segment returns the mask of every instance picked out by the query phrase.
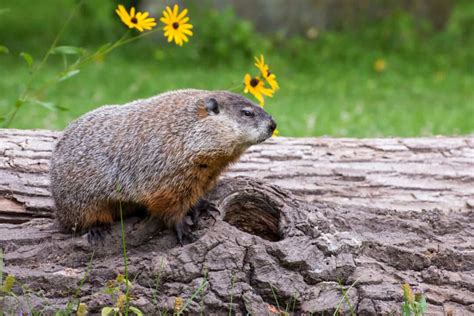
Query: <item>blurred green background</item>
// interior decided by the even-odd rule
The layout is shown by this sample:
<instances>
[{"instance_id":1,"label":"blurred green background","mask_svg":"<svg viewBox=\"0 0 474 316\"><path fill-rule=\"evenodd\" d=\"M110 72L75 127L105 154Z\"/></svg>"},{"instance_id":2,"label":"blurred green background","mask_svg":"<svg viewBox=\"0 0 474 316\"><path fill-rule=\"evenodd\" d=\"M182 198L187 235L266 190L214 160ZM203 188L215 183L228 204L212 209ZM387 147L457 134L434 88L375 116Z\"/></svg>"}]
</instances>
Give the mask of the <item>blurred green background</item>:
<instances>
[{"instance_id":1,"label":"blurred green background","mask_svg":"<svg viewBox=\"0 0 474 316\"><path fill-rule=\"evenodd\" d=\"M443 1L411 1L409 7L396 4L403 2L376 0L346 1L344 7L334 7L339 1L318 1L332 7L332 16L324 15L324 23L308 10L300 10L305 22L297 26L292 22L288 24L272 21L270 10L260 18L262 7L272 8L281 2L260 1L260 7L252 8L252 1L246 2L244 9L234 7L203 0L183 2L188 9L195 34L183 48L167 43L160 32L114 51L103 60L98 60L82 69L80 74L60 83L38 97L42 100L68 109L64 111L51 111L37 104L26 104L20 111L10 127L61 129L78 116L100 105L125 103L138 98L145 98L168 90L181 88L224 89L236 88L237 92L243 93L242 81L246 72L255 73L253 56L263 53L273 73L277 75L281 88L272 99L267 99L265 107L276 119L282 136L313 136L326 135L355 137L445 135L469 134L474 132L474 0ZM77 1L71 0L3 0L0 4L0 45L8 47L10 53L0 53L0 115L9 112L28 80L29 70L19 53L28 51L37 63L46 51ZM113 11L119 3L147 8L159 19L164 1L99 1L87 0L60 39L59 44L79 46L92 50L107 42L112 42L127 31ZM54 55L33 84L38 87L50 80L63 65L61 56ZM430 9L420 16L416 10L418 2ZM298 8L293 8L292 21L299 21ZM314 7L317 14L321 7Z\"/></svg>"}]
</instances>

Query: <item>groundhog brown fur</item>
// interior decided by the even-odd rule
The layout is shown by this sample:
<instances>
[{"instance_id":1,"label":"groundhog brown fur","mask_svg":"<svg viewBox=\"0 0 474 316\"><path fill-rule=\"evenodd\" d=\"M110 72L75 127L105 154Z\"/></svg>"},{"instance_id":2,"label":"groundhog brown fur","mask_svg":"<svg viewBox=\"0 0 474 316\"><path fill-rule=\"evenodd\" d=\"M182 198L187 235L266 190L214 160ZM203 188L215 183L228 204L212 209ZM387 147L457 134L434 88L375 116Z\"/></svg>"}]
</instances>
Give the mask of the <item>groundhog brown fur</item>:
<instances>
[{"instance_id":1,"label":"groundhog brown fur","mask_svg":"<svg viewBox=\"0 0 474 316\"><path fill-rule=\"evenodd\" d=\"M260 107L240 95L224 91L209 91L189 89L173 91L123 105L112 105L104 106L85 114L69 125L53 151L50 174L52 194L56 205L56 217L61 227L68 231L79 232L110 224L119 218L119 203L140 205L145 207L150 215L161 219L169 226L175 228L181 243L183 219L191 208L199 202L200 198L215 185L217 179L227 166L236 161L249 146L262 142L271 136L276 127L274 120Z\"/></svg>"}]
</instances>

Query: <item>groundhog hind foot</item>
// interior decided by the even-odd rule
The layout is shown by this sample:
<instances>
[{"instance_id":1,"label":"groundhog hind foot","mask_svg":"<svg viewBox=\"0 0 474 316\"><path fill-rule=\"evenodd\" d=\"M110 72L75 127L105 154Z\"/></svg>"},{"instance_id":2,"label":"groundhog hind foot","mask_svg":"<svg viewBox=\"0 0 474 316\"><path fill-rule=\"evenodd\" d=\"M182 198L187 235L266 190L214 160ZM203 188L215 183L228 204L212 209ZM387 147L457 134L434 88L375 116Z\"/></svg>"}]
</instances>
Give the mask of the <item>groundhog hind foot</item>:
<instances>
[{"instance_id":1,"label":"groundhog hind foot","mask_svg":"<svg viewBox=\"0 0 474 316\"><path fill-rule=\"evenodd\" d=\"M110 234L111 232L111 226L109 225L102 224L98 225L95 225L90 227L87 233L87 237L89 244L89 245L94 246L98 245L99 243L103 245L107 233Z\"/></svg>"},{"instance_id":2,"label":"groundhog hind foot","mask_svg":"<svg viewBox=\"0 0 474 316\"><path fill-rule=\"evenodd\" d=\"M186 244L191 243L197 240L196 236L193 235L191 231L191 226L194 226L188 222L186 217L182 219L182 221L177 223L174 227L176 235L177 241L182 247Z\"/></svg>"}]
</instances>

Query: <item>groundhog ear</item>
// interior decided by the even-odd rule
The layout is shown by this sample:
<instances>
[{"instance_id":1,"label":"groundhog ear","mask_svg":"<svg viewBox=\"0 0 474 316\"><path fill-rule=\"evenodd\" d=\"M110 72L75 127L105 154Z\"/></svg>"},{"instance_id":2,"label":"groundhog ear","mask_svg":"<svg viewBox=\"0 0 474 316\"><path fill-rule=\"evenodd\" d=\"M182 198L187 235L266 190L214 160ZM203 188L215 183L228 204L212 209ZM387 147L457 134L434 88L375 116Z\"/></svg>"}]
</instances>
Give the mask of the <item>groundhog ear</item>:
<instances>
[{"instance_id":1,"label":"groundhog ear","mask_svg":"<svg viewBox=\"0 0 474 316\"><path fill-rule=\"evenodd\" d=\"M207 111L209 115L217 114L220 112L219 109L219 105L216 99L212 98L209 98L205 100L205 108Z\"/></svg>"}]
</instances>

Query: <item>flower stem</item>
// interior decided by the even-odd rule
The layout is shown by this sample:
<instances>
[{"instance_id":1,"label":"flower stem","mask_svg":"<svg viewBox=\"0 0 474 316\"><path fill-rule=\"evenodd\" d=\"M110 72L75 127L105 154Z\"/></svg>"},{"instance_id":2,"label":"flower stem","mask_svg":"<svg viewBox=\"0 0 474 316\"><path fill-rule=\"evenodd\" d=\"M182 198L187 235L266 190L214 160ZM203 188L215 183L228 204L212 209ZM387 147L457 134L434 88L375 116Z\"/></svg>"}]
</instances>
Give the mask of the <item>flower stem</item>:
<instances>
[{"instance_id":1,"label":"flower stem","mask_svg":"<svg viewBox=\"0 0 474 316\"><path fill-rule=\"evenodd\" d=\"M20 108L21 107L15 107L15 109L9 115L7 120L3 125L2 127L7 128L9 127L16 116Z\"/></svg>"},{"instance_id":2,"label":"flower stem","mask_svg":"<svg viewBox=\"0 0 474 316\"><path fill-rule=\"evenodd\" d=\"M121 229L121 237L123 254L124 264L124 271L125 277L126 283L125 281L126 291L125 296L126 298L125 315L128 315L129 307L129 293L130 289L129 284L128 261L125 238L125 229L124 225L123 216L122 204L123 203L119 202L120 215Z\"/></svg>"},{"instance_id":3,"label":"flower stem","mask_svg":"<svg viewBox=\"0 0 474 316\"><path fill-rule=\"evenodd\" d=\"M46 53L36 70L37 71L45 64L51 52L56 46L57 43L64 32L66 28L66 27L72 19L76 13L86 0L81 0L74 8L73 10L68 17L66 21L63 25L53 42L49 48Z\"/></svg>"},{"instance_id":4,"label":"flower stem","mask_svg":"<svg viewBox=\"0 0 474 316\"><path fill-rule=\"evenodd\" d=\"M31 72L27 81L24 89L17 101L26 99L30 93L32 83L35 76L44 65L47 61L50 55L52 50L56 47L56 45L64 32L67 26L79 9L83 4L86 0L80 0L78 4L74 8L71 12L63 25L48 49L40 62ZM6 122L1 126L6 128L10 126L17 114L20 108L24 103L21 103L18 107L15 103L15 109L7 116L9 116Z\"/></svg>"},{"instance_id":5,"label":"flower stem","mask_svg":"<svg viewBox=\"0 0 474 316\"><path fill-rule=\"evenodd\" d=\"M232 86L226 90L230 91L240 91L238 90L242 88L242 83L239 83L239 84Z\"/></svg>"},{"instance_id":6,"label":"flower stem","mask_svg":"<svg viewBox=\"0 0 474 316\"><path fill-rule=\"evenodd\" d=\"M79 68L94 59L100 56L104 56L117 47L121 45L118 45L129 35L129 30L123 34L121 38L112 44L110 48L109 48L103 52L99 53L99 50L85 57L81 61L80 59L75 63L71 65L64 70L57 73L54 79L50 80L43 85L35 91L27 94L29 95L23 95L22 98L26 98L27 96L31 96L37 98L45 91L51 86L58 82L57 78L61 77L61 74L66 74L71 71ZM7 123L6 127L10 124L13 118L10 118ZM13 113L14 114L18 113L18 108L16 108Z\"/></svg>"},{"instance_id":7,"label":"flower stem","mask_svg":"<svg viewBox=\"0 0 474 316\"><path fill-rule=\"evenodd\" d=\"M116 47L118 47L120 46L136 40L143 37L147 36L160 30L163 30L163 28L155 28L154 30L144 33L141 34L137 36L131 38L125 41Z\"/></svg>"},{"instance_id":8,"label":"flower stem","mask_svg":"<svg viewBox=\"0 0 474 316\"><path fill-rule=\"evenodd\" d=\"M28 81L24 92L21 99L25 99L34 77L38 71L42 68L47 61L52 51L56 46L60 38L64 32L67 26L81 6L82 6L85 1L86 0L81 0L73 9L55 38L43 57L40 63L35 68L32 72Z\"/></svg>"}]
</instances>

